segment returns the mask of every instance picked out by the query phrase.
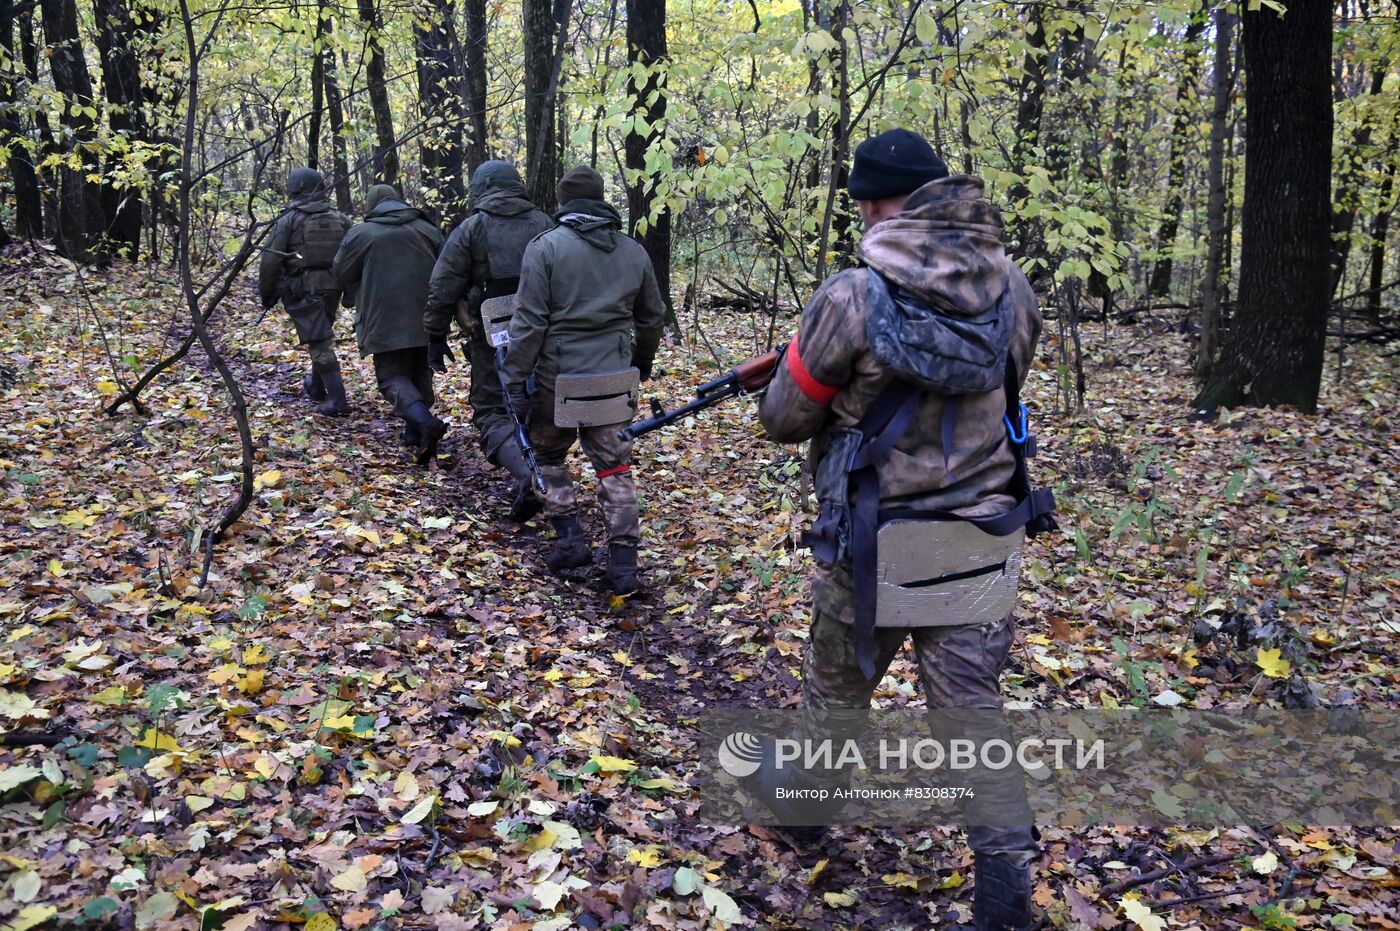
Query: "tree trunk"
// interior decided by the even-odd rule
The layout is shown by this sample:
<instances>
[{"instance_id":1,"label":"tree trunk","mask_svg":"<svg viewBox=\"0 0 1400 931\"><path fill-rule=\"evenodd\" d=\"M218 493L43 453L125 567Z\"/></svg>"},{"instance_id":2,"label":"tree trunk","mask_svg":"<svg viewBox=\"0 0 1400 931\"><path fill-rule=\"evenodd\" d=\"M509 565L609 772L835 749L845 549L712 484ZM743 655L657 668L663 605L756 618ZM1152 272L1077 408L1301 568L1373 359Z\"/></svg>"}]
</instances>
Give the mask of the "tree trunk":
<instances>
[{"instance_id":1,"label":"tree trunk","mask_svg":"<svg viewBox=\"0 0 1400 931\"><path fill-rule=\"evenodd\" d=\"M826 276L828 252L832 242L832 229L839 192L846 187L849 169L847 163L849 153L850 107L848 58L849 52L845 31L851 20L851 9L848 0L839 0L832 9L830 32L837 43L833 91L837 105L836 119L832 131L831 161L820 235L816 267L816 278L821 281ZM838 224L835 238L839 242L844 238L848 240L849 223ZM844 264L838 247L837 265Z\"/></svg>"},{"instance_id":2,"label":"tree trunk","mask_svg":"<svg viewBox=\"0 0 1400 931\"><path fill-rule=\"evenodd\" d=\"M631 67L644 66L649 69L644 84L629 79L628 94L632 101L632 113L642 117L649 126L646 134L639 133L634 126L625 138L625 158L628 169L644 173L627 190L631 234L639 239L652 262L661 294L668 308L668 316L674 318L670 291L671 250L671 217L669 209L663 209L654 220L649 220L654 200L653 187L659 177L657 173L645 174L647 150L662 138L667 108L666 81L666 0L626 0L628 63Z\"/></svg>"},{"instance_id":3,"label":"tree trunk","mask_svg":"<svg viewBox=\"0 0 1400 931\"><path fill-rule=\"evenodd\" d=\"M465 156L468 171L473 171L488 158L487 99L488 77L486 58L488 35L486 12L486 0L465 0L465 23L466 101L469 135Z\"/></svg>"},{"instance_id":4,"label":"tree trunk","mask_svg":"<svg viewBox=\"0 0 1400 931\"><path fill-rule=\"evenodd\" d=\"M1183 206L1183 193L1188 156L1189 140L1195 122L1193 113L1202 57L1199 42L1209 12L1204 7L1190 21L1184 34L1185 58L1177 86L1168 162L1167 198L1156 240L1159 255L1154 265L1148 289L1151 296L1161 297L1169 295L1172 277L1173 261L1170 252L1174 247Z\"/></svg>"},{"instance_id":5,"label":"tree trunk","mask_svg":"<svg viewBox=\"0 0 1400 931\"><path fill-rule=\"evenodd\" d=\"M1233 14L1225 7L1215 10L1214 90L1207 172L1207 252L1201 298L1201 334L1195 362L1197 384L1205 384L1209 379L1218 349L1221 315L1221 271L1228 229L1226 225L1224 160L1234 82L1232 55Z\"/></svg>"},{"instance_id":6,"label":"tree trunk","mask_svg":"<svg viewBox=\"0 0 1400 931\"><path fill-rule=\"evenodd\" d=\"M399 162L386 81L386 59L381 39L383 26L375 0L357 0L359 15L366 31L369 59L366 66L367 86L374 122L377 142L373 151L371 170L375 182L396 185L398 180Z\"/></svg>"},{"instance_id":7,"label":"tree trunk","mask_svg":"<svg viewBox=\"0 0 1400 931\"><path fill-rule=\"evenodd\" d=\"M43 234L42 199L34 163L35 152L16 104L27 94L29 80L18 70L16 57L12 54L14 45L15 5L11 0L0 0L0 36L7 70L0 77L0 141L8 150L7 163L14 187L15 209L14 220L15 236L25 239L41 238Z\"/></svg>"},{"instance_id":8,"label":"tree trunk","mask_svg":"<svg viewBox=\"0 0 1400 931\"><path fill-rule=\"evenodd\" d=\"M1012 158L1012 171L1023 177L1033 151L1039 140L1044 106L1046 41L1040 5L1033 5L1028 9L1025 36L1026 48L1022 65ZM1037 237L1038 224L1032 219L1023 218L1017 211L1008 225L1008 240L1012 245L1010 249L1027 258ZM1018 180L1009 188L1008 197L1014 209L1029 198L1029 190L1024 180Z\"/></svg>"},{"instance_id":9,"label":"tree trunk","mask_svg":"<svg viewBox=\"0 0 1400 931\"><path fill-rule=\"evenodd\" d=\"M1358 210L1365 163L1373 153L1369 151L1373 134L1373 126L1370 120L1363 118L1354 131L1350 146L1343 148L1339 155L1338 175L1333 203L1332 230L1332 293L1335 295L1344 275L1351 248L1351 236ZM1372 77L1370 95L1375 97L1381 94L1387 73L1387 63L1378 63Z\"/></svg>"},{"instance_id":10,"label":"tree trunk","mask_svg":"<svg viewBox=\"0 0 1400 931\"><path fill-rule=\"evenodd\" d=\"M137 56L131 45L136 29L127 0L94 0L94 10L109 125L115 133L126 138L127 142L149 141L145 123L143 104L147 95L142 85ZM109 236L114 243L125 249L133 261L139 252L143 212L143 205L138 187L119 188L108 182L102 188L102 206L109 225Z\"/></svg>"},{"instance_id":11,"label":"tree trunk","mask_svg":"<svg viewBox=\"0 0 1400 931\"><path fill-rule=\"evenodd\" d=\"M93 87L83 55L75 0L41 0L44 32L51 74L55 89L64 98L61 119L70 137L70 151L84 148L96 138L96 123ZM83 165L77 168L65 164L59 171L56 244L65 255L77 261L91 261L105 258L104 237L106 220L102 205L102 189L98 183L87 180L90 175L101 175L101 166L85 151Z\"/></svg>"},{"instance_id":12,"label":"tree trunk","mask_svg":"<svg viewBox=\"0 0 1400 931\"><path fill-rule=\"evenodd\" d=\"M414 35L421 110L426 125L421 148L424 182L428 190L428 207L438 212L438 218L454 226L465 215L467 200L463 172L464 155L463 142L464 95L462 57L454 22L452 0L428 0L428 7L414 16Z\"/></svg>"},{"instance_id":13,"label":"tree trunk","mask_svg":"<svg viewBox=\"0 0 1400 931\"><path fill-rule=\"evenodd\" d=\"M1243 49L1246 80L1246 177L1242 224L1242 248L1238 306L1217 367L1196 401L1197 408L1212 410L1220 406L1291 404L1308 413L1315 412L1320 388L1330 296L1330 166L1332 131L1331 56L1332 4L1317 0L1292 4L1284 17L1267 7L1242 13Z\"/></svg>"},{"instance_id":14,"label":"tree trunk","mask_svg":"<svg viewBox=\"0 0 1400 931\"><path fill-rule=\"evenodd\" d=\"M1377 212L1374 218L1371 233L1370 273L1368 287L1370 291L1364 311L1365 318L1372 324L1380 325L1382 302L1382 289L1384 282L1385 260L1390 218L1394 208L1392 202L1399 159L1394 152L1398 134L1392 131L1387 149L1390 155L1378 192L1379 198Z\"/></svg>"},{"instance_id":15,"label":"tree trunk","mask_svg":"<svg viewBox=\"0 0 1400 931\"><path fill-rule=\"evenodd\" d=\"M527 153L527 183L531 201L546 212L552 212L557 206L555 188L561 175L560 155L557 140L554 100L562 64L566 28L572 5L570 0L523 0L523 21L526 149Z\"/></svg>"},{"instance_id":16,"label":"tree trunk","mask_svg":"<svg viewBox=\"0 0 1400 931\"><path fill-rule=\"evenodd\" d=\"M343 100L338 81L336 50L331 40L334 29L333 19L327 12L328 0L318 0L318 13L322 18L324 33L320 52L321 78L331 130L333 173L332 181L336 196L337 208L348 214L352 208L348 151L345 133L345 118Z\"/></svg>"},{"instance_id":17,"label":"tree trunk","mask_svg":"<svg viewBox=\"0 0 1400 931\"><path fill-rule=\"evenodd\" d=\"M325 103L324 98L324 64L326 40L326 18L323 4L318 1L316 13L316 35L313 46L313 54L311 74L311 110L309 115L307 133L307 154L305 163L308 167L320 170L320 141Z\"/></svg>"}]
</instances>

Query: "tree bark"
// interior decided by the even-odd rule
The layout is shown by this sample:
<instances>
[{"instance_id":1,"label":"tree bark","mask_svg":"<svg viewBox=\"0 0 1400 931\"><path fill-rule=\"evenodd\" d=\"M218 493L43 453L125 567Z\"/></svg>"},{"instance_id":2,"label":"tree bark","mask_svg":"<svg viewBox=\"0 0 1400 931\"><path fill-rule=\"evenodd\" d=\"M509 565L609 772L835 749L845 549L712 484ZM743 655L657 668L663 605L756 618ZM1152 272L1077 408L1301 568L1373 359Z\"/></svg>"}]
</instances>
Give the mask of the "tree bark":
<instances>
[{"instance_id":1,"label":"tree bark","mask_svg":"<svg viewBox=\"0 0 1400 931\"><path fill-rule=\"evenodd\" d=\"M1374 128L1371 120L1363 118L1354 130L1350 145L1339 154L1338 175L1333 203L1331 268L1332 272L1332 292L1335 296L1344 276L1351 249L1351 237L1359 207L1359 201L1365 164L1373 153L1369 152ZM1377 97L1381 94L1388 69L1386 62L1378 63L1372 77L1370 96Z\"/></svg>"},{"instance_id":2,"label":"tree bark","mask_svg":"<svg viewBox=\"0 0 1400 931\"><path fill-rule=\"evenodd\" d=\"M1310 414L1316 410L1324 358L1326 324L1330 302L1330 164L1332 133L1331 54L1332 4L1318 1L1291 4L1285 17L1266 7L1242 13L1246 100L1246 181L1242 221L1242 247L1238 305L1216 369L1195 402L1198 409L1214 410L1220 406L1290 404Z\"/></svg>"},{"instance_id":3,"label":"tree bark","mask_svg":"<svg viewBox=\"0 0 1400 931\"><path fill-rule=\"evenodd\" d=\"M1205 384L1210 377L1218 349L1222 305L1221 272L1228 229L1226 225L1224 162L1231 100L1234 87L1234 75L1232 59L1233 15L1226 7L1215 10L1214 86L1207 173L1207 252L1201 298L1201 334L1195 362L1197 384Z\"/></svg>"},{"instance_id":4,"label":"tree bark","mask_svg":"<svg viewBox=\"0 0 1400 931\"><path fill-rule=\"evenodd\" d=\"M1387 150L1391 154L1378 190L1378 207L1372 223L1369 288L1364 315L1371 324L1379 325L1381 317L1386 251L1390 219L1394 209L1393 199L1397 170L1400 160L1395 153L1398 134L1392 129Z\"/></svg>"},{"instance_id":5,"label":"tree bark","mask_svg":"<svg viewBox=\"0 0 1400 931\"><path fill-rule=\"evenodd\" d=\"M318 0L318 13L322 18L324 36L320 51L321 77L331 132L333 171L333 183L338 209L348 214L352 208L348 149L345 132L345 120L343 100L338 81L336 50L331 40L334 30L334 18L327 13L328 0Z\"/></svg>"},{"instance_id":6,"label":"tree bark","mask_svg":"<svg viewBox=\"0 0 1400 931\"><path fill-rule=\"evenodd\" d=\"M1161 297L1169 295L1174 261L1169 252L1174 248L1182 210L1189 142L1194 122L1193 113L1202 58L1200 40L1209 11L1204 7L1190 21L1184 34L1185 58L1177 86L1168 162L1167 198L1156 240L1158 255L1151 276L1148 291L1151 296Z\"/></svg>"},{"instance_id":7,"label":"tree bark","mask_svg":"<svg viewBox=\"0 0 1400 931\"><path fill-rule=\"evenodd\" d=\"M488 78L486 59L488 32L486 13L486 0L465 0L465 28L466 102L468 126L469 130L465 156L468 171L473 172L488 156L487 100Z\"/></svg>"},{"instance_id":8,"label":"tree bark","mask_svg":"<svg viewBox=\"0 0 1400 931\"><path fill-rule=\"evenodd\" d=\"M14 220L14 236L25 239L42 238L43 231L42 199L34 163L34 148L18 108L19 101L26 95L29 84L27 76L21 73L13 53L14 43L15 5L13 0L0 0L0 40L3 44L5 71L0 77L0 141L8 150L7 162L14 188L15 209Z\"/></svg>"},{"instance_id":9,"label":"tree bark","mask_svg":"<svg viewBox=\"0 0 1400 931\"><path fill-rule=\"evenodd\" d=\"M307 133L307 154L305 163L308 167L320 170L320 138L322 133L323 113L325 108L324 97L324 66L326 39L326 16L323 2L318 2L316 10L317 17L311 74L311 109L308 120Z\"/></svg>"},{"instance_id":10,"label":"tree bark","mask_svg":"<svg viewBox=\"0 0 1400 931\"><path fill-rule=\"evenodd\" d=\"M106 220L102 205L102 189L98 183L87 180L90 175L100 175L102 168L84 148L95 139L97 126L93 86L83 55L75 0L41 0L44 32L51 74L55 89L62 95L64 104L60 119L70 135L69 152L78 155L81 163L76 167L65 162L59 170L57 229L54 242L66 256L77 261L90 261L106 259L104 240Z\"/></svg>"},{"instance_id":11,"label":"tree bark","mask_svg":"<svg viewBox=\"0 0 1400 931\"><path fill-rule=\"evenodd\" d=\"M386 58L382 43L383 24L375 0L357 0L359 15L366 31L369 57L366 67L367 85L377 140L373 153L371 172L376 182L394 185L398 182L399 162L386 81Z\"/></svg>"},{"instance_id":12,"label":"tree bark","mask_svg":"<svg viewBox=\"0 0 1400 931\"><path fill-rule=\"evenodd\" d=\"M629 232L639 239L652 262L661 294L668 308L668 316L674 317L671 299L671 215L669 209L662 209L654 221L649 219L654 201L654 187L660 173L646 174L646 156L649 149L662 138L667 111L666 69L666 0L626 0L628 57L629 66L644 66L648 68L646 80L639 85L634 79L629 80L628 93L632 101L632 113L646 120L649 128L645 134L638 132L634 125L625 138L625 158L627 169L640 174L628 187ZM639 234L639 224L645 219L649 220Z\"/></svg>"},{"instance_id":13,"label":"tree bark","mask_svg":"<svg viewBox=\"0 0 1400 931\"><path fill-rule=\"evenodd\" d=\"M531 200L544 212L552 212L557 207L555 188L561 175L560 156L556 133L555 95L562 65L566 28L572 5L570 0L523 0L524 75L527 166L527 184Z\"/></svg>"},{"instance_id":14,"label":"tree bark","mask_svg":"<svg viewBox=\"0 0 1400 931\"><path fill-rule=\"evenodd\" d=\"M1023 177L1031 155L1039 139L1044 108L1046 41L1040 5L1033 5L1028 9L1025 36L1026 50L1023 56L1012 158L1012 170ZM1012 245L1012 250L1024 257L1028 255L1037 236L1038 224L1016 212L1008 225L1008 240ZM1023 204L1029 197L1029 190L1024 180L1018 180L1009 188L1008 197L1013 206Z\"/></svg>"},{"instance_id":15,"label":"tree bark","mask_svg":"<svg viewBox=\"0 0 1400 931\"><path fill-rule=\"evenodd\" d=\"M147 94L142 84L137 55L130 42L137 32L127 0L94 0L94 11L109 126L129 143L136 141L148 142L143 105ZM102 188L102 206L109 225L109 238L128 252L130 258L135 260L139 251L143 213L143 205L139 187L118 187L109 181Z\"/></svg>"},{"instance_id":16,"label":"tree bark","mask_svg":"<svg viewBox=\"0 0 1400 931\"><path fill-rule=\"evenodd\" d=\"M851 117L849 88L848 43L845 37L845 29L851 21L851 8L848 0L839 0L832 9L830 32L837 43L833 89L837 105L837 112L832 131L831 161L817 256L816 276L819 281L826 277L827 254L832 243L833 222L839 192L845 188L849 172L848 168L850 121ZM835 237L837 242L849 242L849 223L838 222ZM838 248L837 264L842 266L845 250Z\"/></svg>"},{"instance_id":17,"label":"tree bark","mask_svg":"<svg viewBox=\"0 0 1400 931\"><path fill-rule=\"evenodd\" d=\"M428 206L453 227L464 216L467 205L466 188L463 176L464 152L463 142L464 98L462 56L454 22L452 0L428 0L427 8L414 15L414 35L421 109L426 128L421 148L424 182L429 189Z\"/></svg>"}]
</instances>

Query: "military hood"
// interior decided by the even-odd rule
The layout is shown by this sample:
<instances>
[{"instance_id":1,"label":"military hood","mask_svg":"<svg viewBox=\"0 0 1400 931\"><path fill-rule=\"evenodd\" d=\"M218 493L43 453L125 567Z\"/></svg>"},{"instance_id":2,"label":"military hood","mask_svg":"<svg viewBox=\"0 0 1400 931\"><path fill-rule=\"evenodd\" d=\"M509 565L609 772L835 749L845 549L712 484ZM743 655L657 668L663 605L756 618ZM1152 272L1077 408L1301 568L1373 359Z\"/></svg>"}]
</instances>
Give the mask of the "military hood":
<instances>
[{"instance_id":1,"label":"military hood","mask_svg":"<svg viewBox=\"0 0 1400 931\"><path fill-rule=\"evenodd\" d=\"M603 201L588 199L576 199L566 204L553 215L556 222L573 230L587 243L606 252L611 252L616 248L622 224L621 216L611 205Z\"/></svg>"},{"instance_id":2,"label":"military hood","mask_svg":"<svg viewBox=\"0 0 1400 931\"><path fill-rule=\"evenodd\" d=\"M414 208L395 198L385 198L365 215L365 221L390 225L403 225L418 219L427 219L421 210Z\"/></svg>"},{"instance_id":3,"label":"military hood","mask_svg":"<svg viewBox=\"0 0 1400 931\"><path fill-rule=\"evenodd\" d=\"M322 193L312 193L295 198L289 204L288 209L295 210L307 214L316 214L328 211L332 209L328 200Z\"/></svg>"},{"instance_id":4,"label":"military hood","mask_svg":"<svg viewBox=\"0 0 1400 931\"><path fill-rule=\"evenodd\" d=\"M962 176L932 181L911 194L902 213L876 224L865 235L858 251L867 268L867 334L874 357L902 378L946 394L966 394L990 391L1002 385L1012 328L1011 302L1002 300L1011 283L1012 269L1001 242L1001 213L984 198L981 180Z\"/></svg>"},{"instance_id":5,"label":"military hood","mask_svg":"<svg viewBox=\"0 0 1400 931\"><path fill-rule=\"evenodd\" d=\"M469 187L472 210L490 213L501 216L515 216L533 209L522 179L515 167L509 163L501 160L490 160L481 164L472 175Z\"/></svg>"},{"instance_id":6,"label":"military hood","mask_svg":"<svg viewBox=\"0 0 1400 931\"><path fill-rule=\"evenodd\" d=\"M1009 286L1010 272L1001 239L1002 227L1001 212L984 198L982 180L967 176L956 176L930 182L911 194L902 212L873 226L859 244L859 258L906 294L947 314L970 316L980 314L993 306Z\"/></svg>"}]
</instances>

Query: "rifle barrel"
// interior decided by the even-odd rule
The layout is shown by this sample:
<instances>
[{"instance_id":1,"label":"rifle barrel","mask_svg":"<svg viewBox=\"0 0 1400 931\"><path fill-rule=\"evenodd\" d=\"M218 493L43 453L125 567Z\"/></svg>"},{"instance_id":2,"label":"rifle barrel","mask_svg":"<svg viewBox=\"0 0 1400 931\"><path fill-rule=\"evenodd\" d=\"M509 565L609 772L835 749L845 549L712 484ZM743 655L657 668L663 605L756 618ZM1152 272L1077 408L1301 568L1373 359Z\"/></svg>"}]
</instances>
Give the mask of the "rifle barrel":
<instances>
[{"instance_id":1,"label":"rifle barrel","mask_svg":"<svg viewBox=\"0 0 1400 931\"><path fill-rule=\"evenodd\" d=\"M684 405L666 413L631 424L620 430L618 435L620 439L630 441L680 420L687 416L715 405L728 398L742 394L741 387L735 379L731 384L724 384L709 393L701 395Z\"/></svg>"}]
</instances>

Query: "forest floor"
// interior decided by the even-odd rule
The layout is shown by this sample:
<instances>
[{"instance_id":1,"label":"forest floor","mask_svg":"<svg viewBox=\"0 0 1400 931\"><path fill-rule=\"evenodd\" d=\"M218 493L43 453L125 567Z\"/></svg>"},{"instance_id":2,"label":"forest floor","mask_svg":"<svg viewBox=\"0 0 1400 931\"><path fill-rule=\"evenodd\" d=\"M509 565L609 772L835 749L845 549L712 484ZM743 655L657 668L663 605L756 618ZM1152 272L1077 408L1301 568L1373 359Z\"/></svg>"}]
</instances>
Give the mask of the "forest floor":
<instances>
[{"instance_id":1,"label":"forest floor","mask_svg":"<svg viewBox=\"0 0 1400 931\"><path fill-rule=\"evenodd\" d=\"M355 414L341 421L318 419L298 392L303 363L277 311L259 326L253 288L243 281L212 327L249 397L260 479L255 505L218 549L204 589L192 531L213 521L237 491L238 445L219 380L198 352L145 393L146 414L103 412L118 389L109 356L128 379L178 336L182 312L163 276L124 266L81 274L51 253L18 251L0 262L0 727L0 927L253 928L284 922L310 929L700 927L739 923L779 928L950 928L970 915L970 859L958 830L835 828L818 849L796 853L771 829L701 824L692 791L693 719L705 708L793 706L808 616L802 480L793 450L763 440L751 401L741 400L638 443L649 593L617 605L600 587L601 564L567 582L545 572L543 523L517 528L504 517L508 481L482 462L467 426L466 372L460 364L438 385L453 431L438 469L414 467L352 341L340 345ZM1026 389L1042 444L1035 474L1058 490L1065 533L1029 543L1007 697L1034 706L1400 703L1397 543L1397 361L1383 349L1349 347L1340 379L1330 358L1320 415L1242 409L1208 424L1190 421L1189 340L1164 321L1085 326L1088 395L1081 413L1057 412L1054 323ZM1287 825L1196 830L1047 826L1035 897L1055 928L1400 928L1400 832ZM665 347L651 392L673 402L718 368L708 350ZM767 322L718 312L703 320L707 341L735 361L752 353ZM883 682L876 699L885 708L920 702L906 655ZM1264 626L1288 649L1271 654L1249 637ZM1239 635L1193 641L1200 619ZM596 507L584 526L601 543Z\"/></svg>"}]
</instances>

